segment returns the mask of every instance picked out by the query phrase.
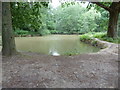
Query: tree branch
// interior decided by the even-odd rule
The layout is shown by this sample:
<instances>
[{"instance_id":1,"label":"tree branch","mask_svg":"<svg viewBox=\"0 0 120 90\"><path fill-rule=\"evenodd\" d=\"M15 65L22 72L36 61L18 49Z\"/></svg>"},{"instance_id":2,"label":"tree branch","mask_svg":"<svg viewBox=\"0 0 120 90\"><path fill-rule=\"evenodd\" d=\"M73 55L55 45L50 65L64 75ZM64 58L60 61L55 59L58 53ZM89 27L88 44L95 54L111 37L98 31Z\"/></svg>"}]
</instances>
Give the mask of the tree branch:
<instances>
[{"instance_id":1,"label":"tree branch","mask_svg":"<svg viewBox=\"0 0 120 90\"><path fill-rule=\"evenodd\" d=\"M90 2L97 5L103 8L108 11L112 11L112 9L104 5L99 2Z\"/></svg>"}]
</instances>

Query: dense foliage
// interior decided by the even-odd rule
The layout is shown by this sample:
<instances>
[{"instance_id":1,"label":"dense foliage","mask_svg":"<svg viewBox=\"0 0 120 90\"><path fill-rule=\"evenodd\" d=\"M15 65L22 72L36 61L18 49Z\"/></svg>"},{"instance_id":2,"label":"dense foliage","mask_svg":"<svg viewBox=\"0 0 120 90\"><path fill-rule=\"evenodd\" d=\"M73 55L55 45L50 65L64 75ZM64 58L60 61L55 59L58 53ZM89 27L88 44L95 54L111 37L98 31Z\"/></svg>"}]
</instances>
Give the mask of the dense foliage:
<instances>
[{"instance_id":1,"label":"dense foliage","mask_svg":"<svg viewBox=\"0 0 120 90\"><path fill-rule=\"evenodd\" d=\"M86 41L93 39L93 38L97 38L101 40L110 42L115 43L120 43L120 37L114 38L108 37L106 32L96 32L98 33L94 32L89 32L91 33L85 33L87 34L80 35L80 39L81 41L85 41L88 40Z\"/></svg>"},{"instance_id":2,"label":"dense foliage","mask_svg":"<svg viewBox=\"0 0 120 90\"><path fill-rule=\"evenodd\" d=\"M96 29L98 25L97 24L96 22L100 16L101 16L99 12L98 12L93 8L92 8L89 10L88 10L80 5L79 3L75 3L77 4L67 6L63 8L59 7L56 11L55 15L56 17L56 30L58 30L65 33L74 34L81 34L89 32L97 31Z\"/></svg>"},{"instance_id":3,"label":"dense foliage","mask_svg":"<svg viewBox=\"0 0 120 90\"><path fill-rule=\"evenodd\" d=\"M21 33L26 34L27 34L27 31L32 32L37 32L39 34L44 34L44 30L46 30L46 23L47 11L48 3L44 2L13 2L15 3L11 3L12 13L13 28L16 32L17 34L17 31L19 35Z\"/></svg>"},{"instance_id":4,"label":"dense foliage","mask_svg":"<svg viewBox=\"0 0 120 90\"><path fill-rule=\"evenodd\" d=\"M108 12L101 8L97 8L96 6L92 5L89 9L85 7L81 6L81 4L79 3L63 3L57 8L53 8L46 2L18 2L13 2L15 3L11 3L12 13L13 28L15 31L15 35L19 35L23 36L30 35L37 35L56 34L82 34L90 32L100 32L107 31L108 25L108 16L109 18ZM119 22L120 24L120 21Z\"/></svg>"}]
</instances>

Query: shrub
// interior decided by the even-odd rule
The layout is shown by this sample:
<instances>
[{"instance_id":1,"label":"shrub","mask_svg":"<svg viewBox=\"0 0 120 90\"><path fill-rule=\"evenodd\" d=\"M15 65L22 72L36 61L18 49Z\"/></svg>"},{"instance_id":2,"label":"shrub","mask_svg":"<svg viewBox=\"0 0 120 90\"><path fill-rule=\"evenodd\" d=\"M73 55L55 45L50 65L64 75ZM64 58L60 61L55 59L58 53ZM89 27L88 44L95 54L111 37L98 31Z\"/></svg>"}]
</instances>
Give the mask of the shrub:
<instances>
[{"instance_id":1,"label":"shrub","mask_svg":"<svg viewBox=\"0 0 120 90\"><path fill-rule=\"evenodd\" d=\"M102 40L114 43L120 43L120 37L114 38L108 37L106 32L100 32L93 35L95 38L98 38Z\"/></svg>"},{"instance_id":2,"label":"shrub","mask_svg":"<svg viewBox=\"0 0 120 90\"><path fill-rule=\"evenodd\" d=\"M102 38L107 36L106 32L99 32L94 34L93 33L93 37L98 38Z\"/></svg>"},{"instance_id":3,"label":"shrub","mask_svg":"<svg viewBox=\"0 0 120 90\"><path fill-rule=\"evenodd\" d=\"M27 35L29 34L29 31L27 31L18 29L16 30L15 31L15 35L24 35L22 36Z\"/></svg>"},{"instance_id":4,"label":"shrub","mask_svg":"<svg viewBox=\"0 0 120 90\"><path fill-rule=\"evenodd\" d=\"M80 40L83 41L87 40L91 40L93 38L89 35L85 34L81 35L80 36Z\"/></svg>"},{"instance_id":5,"label":"shrub","mask_svg":"<svg viewBox=\"0 0 120 90\"><path fill-rule=\"evenodd\" d=\"M50 30L50 33L53 34L57 34L59 32L56 30Z\"/></svg>"},{"instance_id":6,"label":"shrub","mask_svg":"<svg viewBox=\"0 0 120 90\"><path fill-rule=\"evenodd\" d=\"M39 33L41 36L51 34L49 30L45 29L41 30L40 29Z\"/></svg>"},{"instance_id":7,"label":"shrub","mask_svg":"<svg viewBox=\"0 0 120 90\"><path fill-rule=\"evenodd\" d=\"M91 32L93 33L89 33L81 35L80 36L80 40L83 41L89 40L88 41L92 39L93 38L97 38L101 40L110 42L115 43L120 43L120 37L114 38L112 38L108 37L106 32L99 32L95 33L97 32ZM98 42L93 42L91 43L95 45L97 43Z\"/></svg>"}]
</instances>

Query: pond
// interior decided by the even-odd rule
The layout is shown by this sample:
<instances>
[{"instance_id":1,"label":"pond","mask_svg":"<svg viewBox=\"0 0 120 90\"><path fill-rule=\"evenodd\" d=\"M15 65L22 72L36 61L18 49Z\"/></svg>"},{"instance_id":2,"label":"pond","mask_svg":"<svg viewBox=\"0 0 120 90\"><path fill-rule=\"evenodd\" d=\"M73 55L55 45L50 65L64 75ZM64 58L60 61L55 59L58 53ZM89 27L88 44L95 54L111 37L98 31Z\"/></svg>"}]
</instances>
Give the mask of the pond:
<instances>
[{"instance_id":1,"label":"pond","mask_svg":"<svg viewBox=\"0 0 120 90\"><path fill-rule=\"evenodd\" d=\"M81 54L85 53L98 52L100 49L96 47L86 44L82 42L80 42L79 37L79 35L47 35L49 36L33 37L16 37L15 39L16 47L18 51L27 52L37 52L43 54L58 56L61 55L68 55Z\"/></svg>"}]
</instances>

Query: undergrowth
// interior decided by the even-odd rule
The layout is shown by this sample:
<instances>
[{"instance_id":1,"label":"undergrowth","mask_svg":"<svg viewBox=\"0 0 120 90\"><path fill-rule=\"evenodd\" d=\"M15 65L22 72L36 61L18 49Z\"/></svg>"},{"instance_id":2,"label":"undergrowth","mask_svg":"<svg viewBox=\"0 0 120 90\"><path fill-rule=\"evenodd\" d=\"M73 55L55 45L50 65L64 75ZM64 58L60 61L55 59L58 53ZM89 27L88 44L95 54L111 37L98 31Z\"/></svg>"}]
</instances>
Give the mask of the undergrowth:
<instances>
[{"instance_id":1,"label":"undergrowth","mask_svg":"<svg viewBox=\"0 0 120 90\"><path fill-rule=\"evenodd\" d=\"M98 33L92 32L94 33L89 33L81 35L80 34L80 39L81 41L90 40L94 38L97 38L101 40L110 42L115 43L120 43L120 37L113 38L109 37L108 37L106 32L96 32Z\"/></svg>"}]
</instances>

